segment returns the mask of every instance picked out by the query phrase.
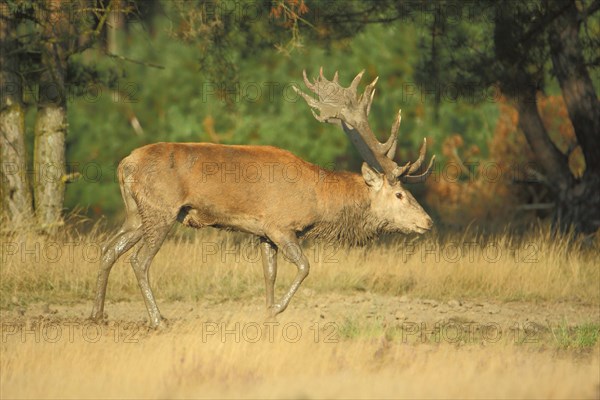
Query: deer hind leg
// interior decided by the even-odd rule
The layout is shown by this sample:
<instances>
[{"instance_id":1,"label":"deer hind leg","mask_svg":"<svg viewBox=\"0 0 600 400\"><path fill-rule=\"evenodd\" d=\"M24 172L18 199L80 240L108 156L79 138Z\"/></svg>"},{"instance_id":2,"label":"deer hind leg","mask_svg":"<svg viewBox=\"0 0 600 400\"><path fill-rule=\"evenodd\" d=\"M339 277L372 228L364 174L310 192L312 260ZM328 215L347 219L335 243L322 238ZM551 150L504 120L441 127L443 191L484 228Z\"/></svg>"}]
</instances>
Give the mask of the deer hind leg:
<instances>
[{"instance_id":1,"label":"deer hind leg","mask_svg":"<svg viewBox=\"0 0 600 400\"><path fill-rule=\"evenodd\" d=\"M154 297L150 284L149 277L149 268L154 257L160 248L175 219L174 217L172 222L160 224L151 228L151 241L147 229L142 242L131 260L131 264L137 279L149 315L151 327L155 328L160 325L162 318Z\"/></svg>"},{"instance_id":2,"label":"deer hind leg","mask_svg":"<svg viewBox=\"0 0 600 400\"><path fill-rule=\"evenodd\" d=\"M283 253L285 258L295 264L297 268L297 273L289 289L282 297L279 303L275 304L271 307L271 316L273 317L282 312L287 308L291 299L297 291L301 284L308 275L310 266L307 258L304 254L295 235L293 233L286 235L277 235L280 237L274 237L273 241L276 245Z\"/></svg>"},{"instance_id":3,"label":"deer hind leg","mask_svg":"<svg viewBox=\"0 0 600 400\"><path fill-rule=\"evenodd\" d=\"M101 261L98 273L95 299L91 315L92 320L99 321L103 319L103 314L108 279L111 269L120 256L132 248L135 244L139 242L143 235L141 220L137 213L137 209L130 209L128 206L128 211L132 211L128 215L127 219L117 233L103 246L102 251Z\"/></svg>"},{"instance_id":4,"label":"deer hind leg","mask_svg":"<svg viewBox=\"0 0 600 400\"><path fill-rule=\"evenodd\" d=\"M266 290L266 305L268 312L274 306L274 289L277 273L277 247L266 239L261 239L260 245L262 256L262 260Z\"/></svg>"}]
</instances>

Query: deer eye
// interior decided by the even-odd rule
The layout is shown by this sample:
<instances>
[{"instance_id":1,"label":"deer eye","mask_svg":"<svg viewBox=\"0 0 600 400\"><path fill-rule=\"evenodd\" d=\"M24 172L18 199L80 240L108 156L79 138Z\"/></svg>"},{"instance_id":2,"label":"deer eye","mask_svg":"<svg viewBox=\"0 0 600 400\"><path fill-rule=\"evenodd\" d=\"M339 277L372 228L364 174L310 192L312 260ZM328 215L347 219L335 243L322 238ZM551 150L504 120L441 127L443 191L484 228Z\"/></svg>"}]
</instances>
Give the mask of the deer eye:
<instances>
[{"instance_id":1,"label":"deer eye","mask_svg":"<svg viewBox=\"0 0 600 400\"><path fill-rule=\"evenodd\" d=\"M402 193L398 192L395 194L396 197L401 200L403 197Z\"/></svg>"}]
</instances>

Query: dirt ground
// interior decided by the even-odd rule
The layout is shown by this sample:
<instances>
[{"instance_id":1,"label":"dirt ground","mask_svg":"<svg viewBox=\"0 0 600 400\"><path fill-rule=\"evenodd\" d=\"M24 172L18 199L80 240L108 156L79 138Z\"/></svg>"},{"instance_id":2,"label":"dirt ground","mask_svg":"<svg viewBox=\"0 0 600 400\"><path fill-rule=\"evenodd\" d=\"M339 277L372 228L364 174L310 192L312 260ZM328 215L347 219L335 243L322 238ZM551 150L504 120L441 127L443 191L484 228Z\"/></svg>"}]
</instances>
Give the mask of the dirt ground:
<instances>
[{"instance_id":1,"label":"dirt ground","mask_svg":"<svg viewBox=\"0 0 600 400\"><path fill-rule=\"evenodd\" d=\"M558 345L554 330L599 323L599 307L581 303L559 303L497 302L454 299L442 302L429 299L376 295L363 292L323 295L304 288L296 296L288 309L274 321L266 319L262 298L230 301L214 298L195 303L158 301L162 313L168 320L167 326L156 331L148 328L146 311L142 299L106 304L107 321L97 326L87 320L92 302L65 305L41 303L1 310L2 339L0 356L0 398L398 398L600 398L600 348L597 343L584 351L566 350Z\"/></svg>"},{"instance_id":2,"label":"dirt ground","mask_svg":"<svg viewBox=\"0 0 600 400\"><path fill-rule=\"evenodd\" d=\"M282 324L293 322L304 324L319 323L341 329L350 322L363 327L368 326L375 328L399 327L407 331L425 335L440 326L457 325L473 330L492 328L505 338L509 335L516 340L537 340L537 335L557 327L572 327L591 323L600 324L600 308L590 304L570 302L554 303L510 302L506 303L455 299L448 301L360 293L348 294L315 294L309 288L300 291L286 311L278 316L277 321ZM259 323L266 321L262 298L241 301L215 301L210 299L195 303L158 301L162 315L167 319L169 331L180 325L192 322L234 322L236 318ZM0 320L4 323L25 323L41 319L54 320L85 321L91 309L91 302L72 305L37 303L26 307L17 306L9 310L0 310ZM134 323L140 327L147 327L147 316L144 304L140 299L129 302L107 303L105 309L107 322Z\"/></svg>"}]
</instances>

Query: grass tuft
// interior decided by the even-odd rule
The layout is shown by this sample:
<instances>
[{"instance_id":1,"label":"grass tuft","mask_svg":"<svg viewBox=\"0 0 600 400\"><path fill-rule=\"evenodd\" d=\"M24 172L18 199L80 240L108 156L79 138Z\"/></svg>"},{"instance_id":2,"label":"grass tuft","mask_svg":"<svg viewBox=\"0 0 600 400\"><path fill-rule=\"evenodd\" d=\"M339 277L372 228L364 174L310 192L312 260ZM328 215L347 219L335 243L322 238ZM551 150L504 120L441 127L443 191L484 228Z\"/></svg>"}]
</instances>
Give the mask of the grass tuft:
<instances>
[{"instance_id":1,"label":"grass tuft","mask_svg":"<svg viewBox=\"0 0 600 400\"><path fill-rule=\"evenodd\" d=\"M598 245L589 245L570 234L556 236L548 229L540 229L519 238L508 233L487 236L475 233L429 236L416 240L398 237L376 243L369 247L348 249L337 247L333 244L312 243L303 246L311 264L311 272L302 287L321 293L360 291L396 296L407 295L441 300L459 298L463 299L492 297L502 301L582 301L600 305L600 292L597 284L600 280L600 271L597 267ZM263 294L262 266L257 241L246 235L207 230L195 233L179 228L167 239L152 264L150 275L158 299L189 301L208 298L217 301L235 300L240 301ZM52 237L26 233L16 233L2 238L2 266L0 270L0 309L41 301L76 302L93 299L101 248L109 235L96 228L84 234L72 228ZM139 294L134 275L128 263L131 252L122 257L114 266L109 281L108 300L136 299ZM296 273L296 268L280 255L277 292L285 290Z\"/></svg>"}]
</instances>

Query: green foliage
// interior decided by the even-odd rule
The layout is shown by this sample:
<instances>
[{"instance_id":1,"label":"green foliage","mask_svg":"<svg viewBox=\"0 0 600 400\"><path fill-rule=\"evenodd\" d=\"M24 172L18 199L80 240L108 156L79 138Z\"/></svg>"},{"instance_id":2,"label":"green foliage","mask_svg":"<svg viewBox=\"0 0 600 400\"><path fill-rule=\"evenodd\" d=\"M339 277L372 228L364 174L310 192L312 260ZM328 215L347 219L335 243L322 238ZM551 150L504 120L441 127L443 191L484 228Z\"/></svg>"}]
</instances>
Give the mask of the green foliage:
<instances>
[{"instance_id":1,"label":"green foliage","mask_svg":"<svg viewBox=\"0 0 600 400\"><path fill-rule=\"evenodd\" d=\"M173 39L170 20L159 17L154 23L156 35L149 37L140 24L130 24L128 35L121 31L120 46L128 59L143 61L138 63L102 58L104 64L115 67L119 74L98 72L97 85L84 88L84 92L69 104L69 130L67 158L75 170L82 172L82 179L68 186L65 204L69 209L77 205L90 208L94 215L112 214L123 209L114 172L119 161L137 146L159 141L214 141L216 137L223 143L272 145L287 149L310 161L329 168L358 170L361 160L340 129L317 122L304 102L300 102L292 87L293 83L304 88L301 78L304 67L309 77L318 75L318 67L322 65L329 77L336 70L340 71L342 83L347 84L362 68L366 69L365 82L381 76L371 115L373 127L381 139L386 138L398 108L402 108L404 117L401 133L402 157L414 157L422 136L434 137L463 129L477 129L482 126L480 114L464 113L458 118L446 120L447 126L433 126L421 108L430 108L416 95L407 96L406 91L414 87L412 76L415 62L415 29L410 26L373 25L347 43L328 49L304 48L285 56L270 48L256 54L244 54L242 50L231 49L231 58L236 60L239 77L238 81L224 82L211 80L211 73L199 68L197 47L192 43ZM443 115L454 115L455 104L447 103L442 108ZM112 71L99 64L96 71ZM148 63L162 65L163 69L150 67ZM133 127L139 121L142 130ZM84 65L81 74L87 73ZM95 61L88 53L88 60Z\"/></svg>"},{"instance_id":2,"label":"green foliage","mask_svg":"<svg viewBox=\"0 0 600 400\"><path fill-rule=\"evenodd\" d=\"M466 148L477 144L485 158L498 116L495 99L482 100L480 93L453 92L452 79L469 80L470 75L458 77L448 63L454 62L456 54L444 48L441 40L468 41L471 47L490 49L489 26L462 23L458 26L440 28L447 36L440 36L439 66L436 71L429 68L427 51L430 47L432 19L418 19L411 21L398 17L400 12L389 2L350 3L356 13L368 10L371 18L390 17L390 23L341 22L337 9L346 7L345 2L308 2L309 12L294 51L276 51L290 37L280 20L270 17L268 4L256 6L261 18L240 18L239 9L224 7L211 14L207 2L199 1L191 9L178 2L161 2L162 10L152 18L128 23L128 29L119 31L118 44L120 58L108 58L100 52L88 51L73 60L73 75L83 82L69 105L69 133L67 158L84 177L67 187L66 208L88 207L93 215L111 215L123 210L114 172L119 161L137 146L159 141L218 141L228 144L272 145L287 149L309 161L329 168L359 170L361 159L340 129L316 121L291 88L295 83L303 89L302 70L306 68L309 78L317 75L321 65L328 77L339 69L341 83L346 84L362 69L366 70L363 85L376 77L380 78L370 117L375 132L382 140L387 137L398 108L402 109L399 156L403 160L414 158L423 137L427 137L433 152L440 156L442 142L447 137L457 133L464 137ZM94 83L95 95L89 89L89 81ZM430 78L435 71L437 79Z\"/></svg>"},{"instance_id":3,"label":"green foliage","mask_svg":"<svg viewBox=\"0 0 600 400\"><path fill-rule=\"evenodd\" d=\"M572 327L565 323L551 329L551 331L557 346L564 349L580 349L593 348L598 342L600 335L600 326L594 323L590 323L579 325Z\"/></svg>"},{"instance_id":4,"label":"green foliage","mask_svg":"<svg viewBox=\"0 0 600 400\"><path fill-rule=\"evenodd\" d=\"M440 156L443 140L458 133L463 139L466 150L475 145L486 158L499 114L497 103L499 93L487 93L503 80L519 88L520 81L514 79L514 65L525 65L526 81L533 81L550 94L560 91L552 77L546 40L548 22L560 3L529 2L521 4L484 1L472 3L319 0L266 2L217 0L160 1L98 1L95 8L83 10L78 2L61 2L61 7L72 16L76 33L68 29L64 47L68 53L67 88L69 131L67 139L68 172L80 171L82 178L67 187L65 208L87 207L93 216L111 215L123 210L114 171L119 161L135 148L156 141L218 141L222 143L264 144L285 148L312 162L329 168L358 170L362 160L339 128L315 121L308 108L291 89L295 83L302 88L302 70L315 77L321 65L328 77L339 69L341 82L346 85L360 69L366 69L363 85L377 76L381 77L369 119L378 138L385 139L399 107L404 112L400 131L399 159L414 159L422 138L426 136L441 165L445 160ZM29 94L25 96L29 136L41 65L40 45L58 39L41 34L47 22L48 3L25 0L7 0L7 9L18 23L19 68ZM581 33L586 63L595 85L599 85L597 45L600 22L589 14L583 19ZM117 37L115 44L106 27L119 25L109 19L115 5L124 25L116 29ZM595 8L591 0L578 1L579 10Z\"/></svg>"}]
</instances>

